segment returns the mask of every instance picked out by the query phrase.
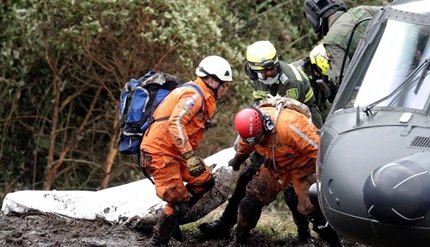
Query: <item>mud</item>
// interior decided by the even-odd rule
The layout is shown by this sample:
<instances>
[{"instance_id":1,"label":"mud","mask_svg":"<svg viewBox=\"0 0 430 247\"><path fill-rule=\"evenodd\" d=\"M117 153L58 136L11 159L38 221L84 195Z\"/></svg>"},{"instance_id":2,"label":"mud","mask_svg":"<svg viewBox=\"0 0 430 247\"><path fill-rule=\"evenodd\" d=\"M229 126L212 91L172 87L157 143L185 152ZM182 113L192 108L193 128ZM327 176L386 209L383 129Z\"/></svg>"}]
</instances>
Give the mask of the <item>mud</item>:
<instances>
[{"instance_id":1,"label":"mud","mask_svg":"<svg viewBox=\"0 0 430 247\"><path fill-rule=\"evenodd\" d=\"M114 224L101 220L91 221L66 218L53 215L42 214L35 212L23 214L0 215L0 246L22 247L28 246L49 247L53 246L82 247L87 247L148 246L148 242L151 234L147 229L132 229L124 225ZM293 224L287 214L282 214L265 212L260 220L262 222L253 232L249 246L296 246L296 242ZM230 240L211 240L200 234L196 227L197 223L180 226L183 232L185 241L181 243L174 240L170 241L169 246L179 247L180 246L201 246L206 247L219 246L225 247L230 244ZM345 241L345 246L362 246L356 244ZM286 233L278 226L288 226L285 231L291 231L291 233ZM317 246L325 246L324 244L315 239Z\"/></svg>"}]
</instances>

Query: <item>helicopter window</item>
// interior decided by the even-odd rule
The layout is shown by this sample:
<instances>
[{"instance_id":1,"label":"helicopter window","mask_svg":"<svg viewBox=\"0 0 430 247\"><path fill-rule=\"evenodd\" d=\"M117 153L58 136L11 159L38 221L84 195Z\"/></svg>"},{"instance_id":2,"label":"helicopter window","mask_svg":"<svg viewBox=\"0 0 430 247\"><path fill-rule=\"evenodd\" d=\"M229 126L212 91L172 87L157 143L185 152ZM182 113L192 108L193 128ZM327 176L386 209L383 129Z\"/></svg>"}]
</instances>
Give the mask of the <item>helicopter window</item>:
<instances>
[{"instance_id":1,"label":"helicopter window","mask_svg":"<svg viewBox=\"0 0 430 247\"><path fill-rule=\"evenodd\" d=\"M377 102L376 106L387 106L423 109L430 94L430 77L425 77L429 71L423 63L430 58L430 27L422 25L392 20L388 21L382 35L367 68L364 72L364 76L356 80L355 86L351 85L355 89L349 101L347 107L358 106L362 107ZM420 77L423 78L420 82Z\"/></svg>"}]
</instances>

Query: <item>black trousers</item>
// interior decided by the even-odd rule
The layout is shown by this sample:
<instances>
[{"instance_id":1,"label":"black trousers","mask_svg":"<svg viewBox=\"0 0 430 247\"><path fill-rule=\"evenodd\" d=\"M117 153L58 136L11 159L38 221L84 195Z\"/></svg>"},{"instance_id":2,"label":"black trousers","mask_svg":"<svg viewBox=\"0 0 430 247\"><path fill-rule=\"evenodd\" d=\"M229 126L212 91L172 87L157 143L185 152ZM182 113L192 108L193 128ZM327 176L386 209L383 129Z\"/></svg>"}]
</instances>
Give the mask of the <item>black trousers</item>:
<instances>
[{"instance_id":1,"label":"black trousers","mask_svg":"<svg viewBox=\"0 0 430 247\"><path fill-rule=\"evenodd\" d=\"M237 220L237 214L239 205L241 200L245 197L246 193L246 187L253 177L257 172L266 159L255 151L251 156L251 164L246 167L240 174L234 191L230 198L229 197L228 203L220 219L221 221L225 223L231 227L236 224ZM292 186L288 186L284 192L285 197L284 197L287 205L291 211L294 221L298 228L300 232L309 232L309 228L308 226L309 222L306 216L298 212L297 208L298 204L298 200L296 195Z\"/></svg>"}]
</instances>

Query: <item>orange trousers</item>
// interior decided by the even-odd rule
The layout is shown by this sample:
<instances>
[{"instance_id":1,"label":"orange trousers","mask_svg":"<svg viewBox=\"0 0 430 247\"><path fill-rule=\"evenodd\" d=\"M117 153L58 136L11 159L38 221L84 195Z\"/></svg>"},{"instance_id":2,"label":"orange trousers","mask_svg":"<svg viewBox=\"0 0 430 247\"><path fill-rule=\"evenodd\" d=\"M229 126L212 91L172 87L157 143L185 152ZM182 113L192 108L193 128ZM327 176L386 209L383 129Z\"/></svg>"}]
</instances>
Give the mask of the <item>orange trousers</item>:
<instances>
[{"instance_id":1,"label":"orange trousers","mask_svg":"<svg viewBox=\"0 0 430 247\"><path fill-rule=\"evenodd\" d=\"M300 179L294 176L290 173L279 174L276 172L266 167L262 167L248 184L246 188L247 194L251 195L264 205L268 205L275 200L279 192L283 191L286 187L286 186L292 182L295 191L298 197L299 203L298 208L301 213L305 215L313 211L313 207L309 199L309 187L314 181L309 175L304 177ZM302 171L295 171L301 175ZM309 174L312 175L313 173Z\"/></svg>"},{"instance_id":2,"label":"orange trousers","mask_svg":"<svg viewBox=\"0 0 430 247\"><path fill-rule=\"evenodd\" d=\"M184 160L169 156L155 155L151 155L151 161L146 166L146 167L153 177L155 184L156 192L157 196L167 203L163 210L166 216L174 214L174 206L183 202L186 202L190 200L190 196L189 192L185 186L184 182L186 182L196 195L207 191L207 184L213 181L213 177L211 172L206 166L206 170L200 175L196 177L189 175L187 164Z\"/></svg>"},{"instance_id":3,"label":"orange trousers","mask_svg":"<svg viewBox=\"0 0 430 247\"><path fill-rule=\"evenodd\" d=\"M260 169L250 182L248 184L246 188L247 194L251 194L256 198L264 205L268 205L275 200L279 192L283 191L289 183L291 183L292 178L290 174L279 175L275 172L265 167L261 167Z\"/></svg>"}]
</instances>

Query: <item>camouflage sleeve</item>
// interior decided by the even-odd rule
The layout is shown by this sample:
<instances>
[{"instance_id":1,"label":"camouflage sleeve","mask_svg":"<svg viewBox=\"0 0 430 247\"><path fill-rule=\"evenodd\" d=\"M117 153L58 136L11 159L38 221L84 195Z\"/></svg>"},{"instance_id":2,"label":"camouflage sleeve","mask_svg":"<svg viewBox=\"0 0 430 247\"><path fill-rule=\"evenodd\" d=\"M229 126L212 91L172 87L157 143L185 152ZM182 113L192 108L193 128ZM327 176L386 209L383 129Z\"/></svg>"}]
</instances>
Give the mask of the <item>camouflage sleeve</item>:
<instances>
[{"instance_id":1,"label":"camouflage sleeve","mask_svg":"<svg viewBox=\"0 0 430 247\"><path fill-rule=\"evenodd\" d=\"M341 48L339 46L327 44L325 46L328 53L330 53L331 58L330 63L330 67L328 71L328 75L329 81L336 85L339 85L340 73L341 73L342 65L345 55L345 51ZM349 64L349 59L350 58L346 57L345 66L343 70L344 74Z\"/></svg>"}]
</instances>

